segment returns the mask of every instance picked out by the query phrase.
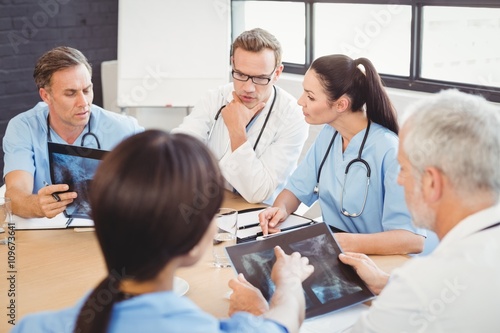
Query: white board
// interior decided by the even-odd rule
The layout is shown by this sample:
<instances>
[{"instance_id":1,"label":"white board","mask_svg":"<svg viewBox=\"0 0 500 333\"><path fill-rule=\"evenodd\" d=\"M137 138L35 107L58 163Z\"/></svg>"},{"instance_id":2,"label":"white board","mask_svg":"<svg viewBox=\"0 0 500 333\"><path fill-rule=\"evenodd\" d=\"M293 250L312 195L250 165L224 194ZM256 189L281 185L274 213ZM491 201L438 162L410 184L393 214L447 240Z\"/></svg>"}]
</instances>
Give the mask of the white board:
<instances>
[{"instance_id":1,"label":"white board","mask_svg":"<svg viewBox=\"0 0 500 333\"><path fill-rule=\"evenodd\" d=\"M229 82L230 31L230 0L119 0L118 47L118 106L123 107L162 106L191 106L208 90Z\"/></svg>"}]
</instances>

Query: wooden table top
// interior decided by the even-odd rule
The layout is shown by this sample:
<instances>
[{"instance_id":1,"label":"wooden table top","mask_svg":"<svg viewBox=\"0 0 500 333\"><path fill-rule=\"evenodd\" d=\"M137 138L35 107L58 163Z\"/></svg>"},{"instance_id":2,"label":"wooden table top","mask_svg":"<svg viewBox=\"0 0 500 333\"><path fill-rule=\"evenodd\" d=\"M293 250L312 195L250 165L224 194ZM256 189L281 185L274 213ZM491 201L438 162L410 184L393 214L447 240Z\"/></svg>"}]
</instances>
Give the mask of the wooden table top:
<instances>
[{"instance_id":1,"label":"wooden table top","mask_svg":"<svg viewBox=\"0 0 500 333\"><path fill-rule=\"evenodd\" d=\"M9 305L14 301L16 323L28 313L46 310L55 310L71 306L108 274L94 232L77 232L78 229L62 229L60 230L20 230L15 232L15 255L10 254L11 263L15 266L9 267L9 251L5 245L0 246L0 306L2 310L0 324L0 332L8 331L12 326L8 324ZM192 267L179 269L176 274L188 282L189 289L186 295L203 310L217 317L226 317L228 309L227 295L230 290L226 283L236 275L232 268L213 268L211 251L207 251L204 257ZM404 263L409 258L405 256L371 256L380 267L388 272ZM241 197L228 192L222 207L241 209L263 206L246 203ZM10 284L9 278L15 282L15 286ZM16 293L9 295L9 291Z\"/></svg>"}]
</instances>

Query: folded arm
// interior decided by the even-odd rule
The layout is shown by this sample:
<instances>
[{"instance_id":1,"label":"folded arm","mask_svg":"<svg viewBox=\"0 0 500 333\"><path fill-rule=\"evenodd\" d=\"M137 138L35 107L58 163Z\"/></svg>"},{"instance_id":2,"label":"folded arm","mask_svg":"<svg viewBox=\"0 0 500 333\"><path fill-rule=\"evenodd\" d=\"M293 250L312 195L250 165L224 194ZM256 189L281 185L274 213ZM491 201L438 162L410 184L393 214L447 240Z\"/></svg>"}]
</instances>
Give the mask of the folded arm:
<instances>
[{"instance_id":1,"label":"folded arm","mask_svg":"<svg viewBox=\"0 0 500 333\"><path fill-rule=\"evenodd\" d=\"M398 230L392 230L370 234L340 233L336 233L336 238L339 244L344 251L365 253L366 254L379 254L383 255L398 254L420 253L423 249L425 240L425 237L407 230L400 229Z\"/></svg>"}]
</instances>

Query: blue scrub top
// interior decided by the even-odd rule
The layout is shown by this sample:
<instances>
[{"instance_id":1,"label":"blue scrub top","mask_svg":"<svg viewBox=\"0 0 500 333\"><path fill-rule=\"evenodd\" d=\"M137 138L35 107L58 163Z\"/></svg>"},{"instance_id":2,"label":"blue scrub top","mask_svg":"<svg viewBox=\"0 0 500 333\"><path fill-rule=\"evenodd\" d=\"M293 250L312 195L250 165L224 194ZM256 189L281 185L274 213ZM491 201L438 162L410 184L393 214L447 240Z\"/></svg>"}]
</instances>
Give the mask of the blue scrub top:
<instances>
[{"instance_id":1,"label":"blue scrub top","mask_svg":"<svg viewBox=\"0 0 500 333\"><path fill-rule=\"evenodd\" d=\"M26 171L34 176L34 183L33 194L37 193L39 189L44 186L43 181L50 182L50 174L47 143L47 116L49 112L47 104L40 101L35 107L14 117L9 121L3 141L4 157L4 176L11 171L18 170ZM140 126L135 118L107 111L95 105L91 105L91 119L90 124L91 130L97 137L103 150L110 150L128 136L141 132L145 129ZM84 141L84 147L97 148L96 142L92 136L87 136ZM51 129L50 136L52 142L68 144ZM73 144L80 147L81 139L88 131L88 125Z\"/></svg>"},{"instance_id":2,"label":"blue scrub top","mask_svg":"<svg viewBox=\"0 0 500 333\"><path fill-rule=\"evenodd\" d=\"M400 165L397 161L398 139L397 135L379 124L371 123L369 133L361 157L370 165L371 175L366 204L361 216L353 218L347 217L341 214L340 198L345 176L345 170L348 163L357 157L366 129L356 134L351 140L346 150L342 153L342 137L338 134L322 169L319 182L319 194L314 193L318 170L327 150L329 144L336 130L329 125L325 125L302 161L293 174L286 187L301 201L309 206L319 199L323 220L328 224L348 232L357 233L374 233L398 229L402 229L426 236L425 229L414 228L404 197L404 188L396 183ZM366 189L367 171L362 163L354 163L349 170L345 187L343 207L350 213L359 213L362 207Z\"/></svg>"},{"instance_id":3,"label":"blue scrub top","mask_svg":"<svg viewBox=\"0 0 500 333\"><path fill-rule=\"evenodd\" d=\"M181 297L170 291L164 291L145 294L114 304L107 333L126 333L147 332L192 333L258 333L262 332L275 333L284 333L288 332L285 327L271 320L254 316L248 313L240 312L227 319L218 319L202 311L186 297ZM86 295L73 307L57 311L48 311L27 315L15 325L10 333L30 333L34 332L43 333L55 332L68 333L73 332L77 317L83 304L87 297Z\"/></svg>"}]
</instances>

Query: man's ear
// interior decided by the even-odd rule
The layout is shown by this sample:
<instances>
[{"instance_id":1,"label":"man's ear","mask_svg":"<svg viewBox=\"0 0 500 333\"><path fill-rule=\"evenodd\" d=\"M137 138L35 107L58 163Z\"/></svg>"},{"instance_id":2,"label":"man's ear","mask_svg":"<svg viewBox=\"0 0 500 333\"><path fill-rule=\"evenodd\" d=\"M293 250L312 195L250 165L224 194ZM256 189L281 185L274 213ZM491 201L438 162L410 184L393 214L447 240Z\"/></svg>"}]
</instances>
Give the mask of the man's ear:
<instances>
[{"instance_id":1,"label":"man's ear","mask_svg":"<svg viewBox=\"0 0 500 333\"><path fill-rule=\"evenodd\" d=\"M45 103L50 104L50 95L48 91L44 88L40 88L39 90L39 94L41 98Z\"/></svg>"},{"instance_id":2,"label":"man's ear","mask_svg":"<svg viewBox=\"0 0 500 333\"><path fill-rule=\"evenodd\" d=\"M282 63L280 66L278 66L275 72L275 75L273 79L273 83L275 83L279 78L282 72L283 72L284 66Z\"/></svg>"},{"instance_id":3,"label":"man's ear","mask_svg":"<svg viewBox=\"0 0 500 333\"><path fill-rule=\"evenodd\" d=\"M425 169L425 170L422 176L422 180L423 196L426 201L431 203L440 200L443 194L444 181L442 172L438 169L434 167L429 167Z\"/></svg>"}]
</instances>

